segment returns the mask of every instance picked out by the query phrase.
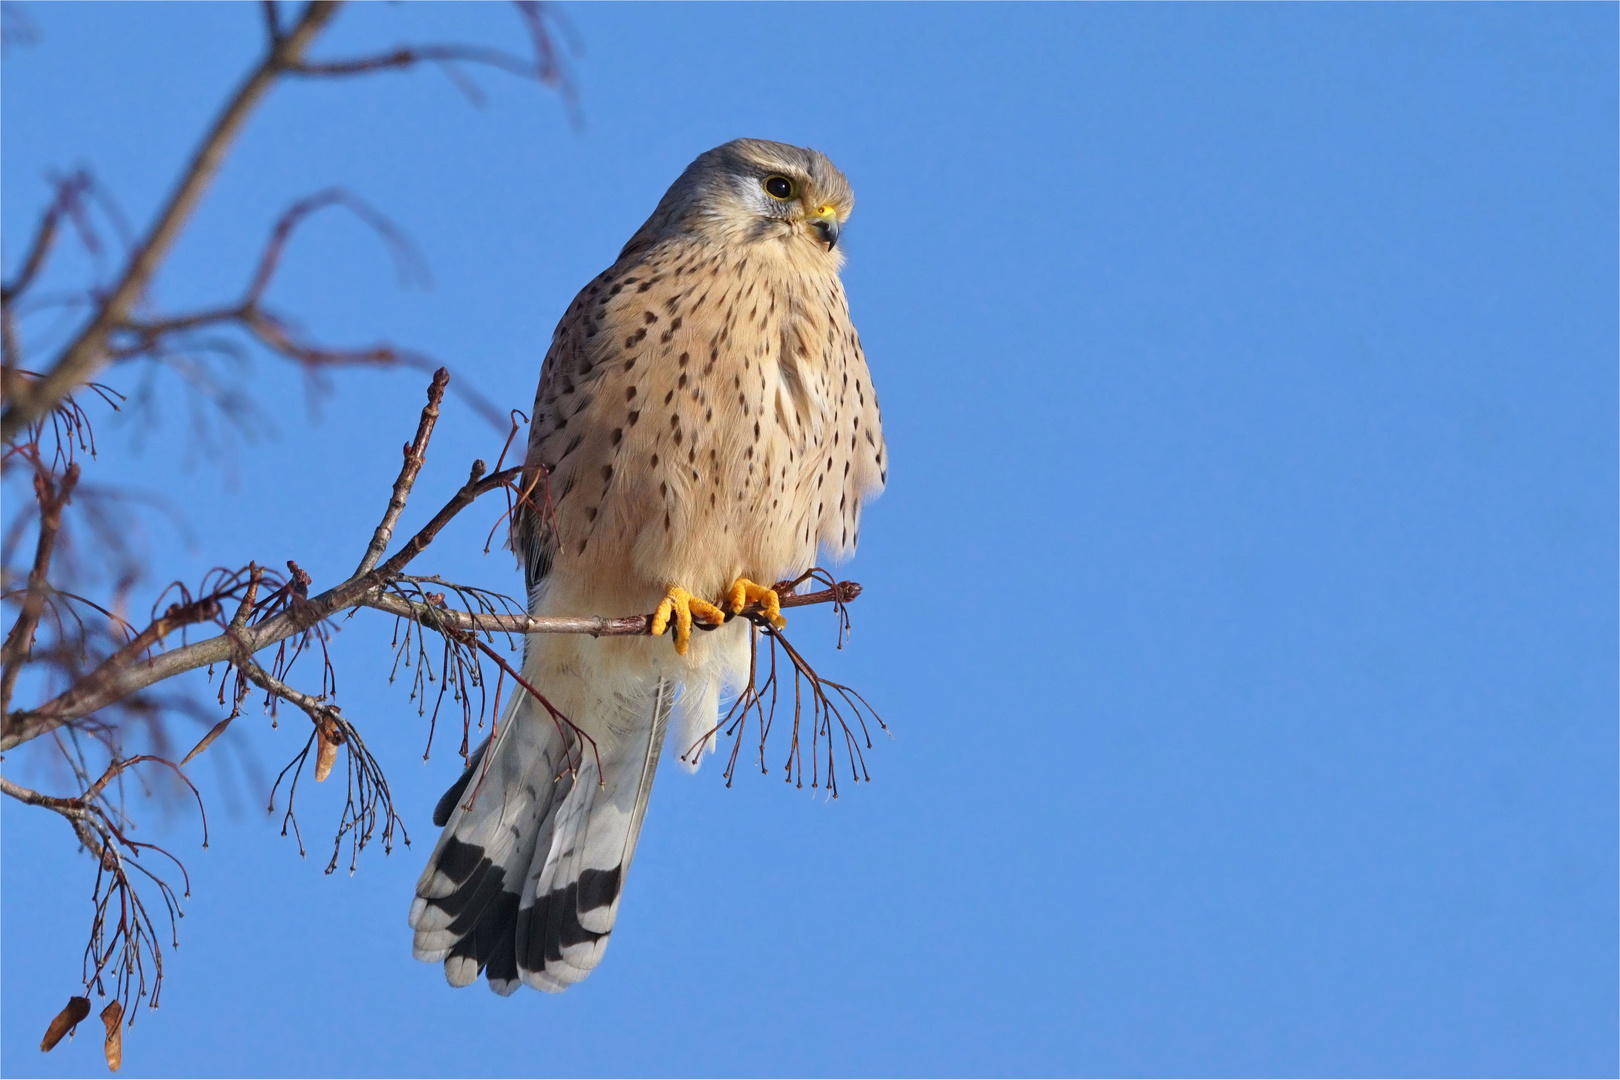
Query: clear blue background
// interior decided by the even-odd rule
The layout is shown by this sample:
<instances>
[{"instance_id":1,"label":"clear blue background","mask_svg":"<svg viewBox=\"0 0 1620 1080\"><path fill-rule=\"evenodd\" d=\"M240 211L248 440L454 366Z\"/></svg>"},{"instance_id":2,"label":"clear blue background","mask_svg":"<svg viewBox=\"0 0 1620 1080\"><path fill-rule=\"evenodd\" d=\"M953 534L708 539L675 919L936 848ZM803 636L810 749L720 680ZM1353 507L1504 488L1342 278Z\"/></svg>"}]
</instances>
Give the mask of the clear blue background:
<instances>
[{"instance_id":1,"label":"clear blue background","mask_svg":"<svg viewBox=\"0 0 1620 1080\"><path fill-rule=\"evenodd\" d=\"M586 52L575 61L585 126L576 132L555 95L481 73L489 104L475 109L436 71L279 88L256 117L155 290L173 308L234 296L271 221L298 194L341 183L409 230L433 271L433 288L400 290L381 245L341 214L318 219L297 241L273 299L329 342L413 344L446 361L503 407L528 405L549 330L575 289L603 266L694 154L740 134L814 144L846 170L858 194L845 277L882 400L894 467L847 574L864 582L852 646L837 654L825 614L795 615L795 635L880 706L896 734L868 756L874 779L831 804L747 771L728 792L715 770L661 776L607 963L564 997L448 990L438 969L411 961L405 914L438 794L456 771L453 734L421 762L427 727L386 672L389 620L361 616L340 635L341 700L387 768L416 846L364 857L357 877L321 874L338 791L308 789L305 860L262 813L266 782L303 741L302 721L261 722L193 766L213 813L207 852L185 807L139 817L186 856L194 885L162 1004L127 1037L124 1075L1064 1074L1611 1075L1617 1071L1616 7L1615 6L568 7ZM182 502L192 540L150 518L159 578L294 557L325 586L351 569L381 508L423 392L418 374L344 374L312 420L298 377L263 357L246 377L274 432L208 449L189 439L183 393L167 381L160 427L105 421L101 480L139 483ZM4 59L3 227L8 268L46 196L45 171L87 164L144 224L205 121L261 44L252 6L26 6L40 39ZM6 1075L102 1075L96 1024L47 1057L37 1037L76 984L92 869L58 819L5 806L2 1047ZM523 47L512 11L496 6L361 7L342 13L321 55L446 36ZM453 407L409 515L418 522L499 439L469 409ZM422 569L517 590L509 556L478 553L494 512L479 511L431 551ZM20 754L7 773L50 787L53 776Z\"/></svg>"}]
</instances>

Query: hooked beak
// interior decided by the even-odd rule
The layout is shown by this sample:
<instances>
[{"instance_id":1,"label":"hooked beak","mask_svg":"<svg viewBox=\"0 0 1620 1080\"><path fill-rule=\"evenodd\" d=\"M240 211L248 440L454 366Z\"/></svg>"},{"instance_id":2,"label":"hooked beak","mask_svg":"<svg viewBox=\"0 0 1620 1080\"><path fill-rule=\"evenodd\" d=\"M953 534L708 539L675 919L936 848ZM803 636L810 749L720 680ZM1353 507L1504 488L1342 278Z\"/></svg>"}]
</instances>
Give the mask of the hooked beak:
<instances>
[{"instance_id":1,"label":"hooked beak","mask_svg":"<svg viewBox=\"0 0 1620 1080\"><path fill-rule=\"evenodd\" d=\"M828 252L835 248L839 233L839 223L836 211L832 207L828 206L819 209L809 220L810 227L814 229L819 239L826 244Z\"/></svg>"}]
</instances>

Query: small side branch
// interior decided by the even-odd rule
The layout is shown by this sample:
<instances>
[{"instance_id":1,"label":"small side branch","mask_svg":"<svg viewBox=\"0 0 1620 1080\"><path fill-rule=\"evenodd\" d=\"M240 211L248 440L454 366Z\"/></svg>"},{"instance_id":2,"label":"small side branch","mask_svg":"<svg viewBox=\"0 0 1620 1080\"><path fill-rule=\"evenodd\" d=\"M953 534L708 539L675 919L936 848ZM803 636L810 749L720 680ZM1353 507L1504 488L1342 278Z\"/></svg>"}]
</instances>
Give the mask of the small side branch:
<instances>
[{"instance_id":1,"label":"small side branch","mask_svg":"<svg viewBox=\"0 0 1620 1080\"><path fill-rule=\"evenodd\" d=\"M0 286L0 305L7 304L27 290L44 264L54 242L62 217L73 212L90 187L90 176L82 171L58 183L56 197L41 219L27 253L17 274L9 281Z\"/></svg>"},{"instance_id":2,"label":"small side branch","mask_svg":"<svg viewBox=\"0 0 1620 1080\"><path fill-rule=\"evenodd\" d=\"M346 803L334 840L334 848L325 872L330 874L336 869L345 837L351 840L350 873L356 869L359 855L381 824L381 838L386 850L391 850L396 828L407 845L409 838L391 800L391 791L382 770L354 726L334 703L298 691L262 668L249 657L239 656L235 663L246 679L266 691L272 700L285 700L307 714L313 728L302 749L282 772L271 792L271 811L281 783L291 773L283 822L283 836L291 828L303 848L297 828L294 804L298 784L313 749L315 757L314 778L317 783L325 781L333 770L339 748L348 750Z\"/></svg>"},{"instance_id":3,"label":"small side branch","mask_svg":"<svg viewBox=\"0 0 1620 1080\"><path fill-rule=\"evenodd\" d=\"M405 446L403 465L394 485L388 506L355 572L355 576L366 574L373 569L386 551L399 517L403 511L416 478L425 461L426 449L440 412L440 406L448 380L448 372L441 368L434 376L413 441Z\"/></svg>"},{"instance_id":4,"label":"small side branch","mask_svg":"<svg viewBox=\"0 0 1620 1080\"><path fill-rule=\"evenodd\" d=\"M35 557L30 572L21 612L0 650L0 714L7 709L25 658L32 648L36 629L50 589L48 576L56 540L61 528L62 510L69 500L80 476L79 466L74 462L56 482L46 470L35 469L34 483L39 520Z\"/></svg>"}]
</instances>

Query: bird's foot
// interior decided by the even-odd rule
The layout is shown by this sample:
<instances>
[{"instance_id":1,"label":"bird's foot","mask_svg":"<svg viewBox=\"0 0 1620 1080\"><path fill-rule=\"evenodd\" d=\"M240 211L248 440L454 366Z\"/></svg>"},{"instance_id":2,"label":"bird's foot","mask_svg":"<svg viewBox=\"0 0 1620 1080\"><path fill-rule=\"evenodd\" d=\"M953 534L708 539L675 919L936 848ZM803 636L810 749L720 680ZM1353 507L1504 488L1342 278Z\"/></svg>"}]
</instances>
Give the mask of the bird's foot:
<instances>
[{"instance_id":1,"label":"bird's foot","mask_svg":"<svg viewBox=\"0 0 1620 1080\"><path fill-rule=\"evenodd\" d=\"M689 645L694 618L713 626L721 625L727 617L725 612L719 607L691 594L681 587L672 585L654 613L650 629L652 636L661 636L674 621L674 644L677 654L684 656Z\"/></svg>"},{"instance_id":2,"label":"bird's foot","mask_svg":"<svg viewBox=\"0 0 1620 1080\"><path fill-rule=\"evenodd\" d=\"M775 590L758 584L744 577L739 577L732 585L726 599L726 606L733 615L740 614L749 603L759 603L763 608L763 616L777 630L784 629L787 623L780 610L780 598Z\"/></svg>"}]
</instances>

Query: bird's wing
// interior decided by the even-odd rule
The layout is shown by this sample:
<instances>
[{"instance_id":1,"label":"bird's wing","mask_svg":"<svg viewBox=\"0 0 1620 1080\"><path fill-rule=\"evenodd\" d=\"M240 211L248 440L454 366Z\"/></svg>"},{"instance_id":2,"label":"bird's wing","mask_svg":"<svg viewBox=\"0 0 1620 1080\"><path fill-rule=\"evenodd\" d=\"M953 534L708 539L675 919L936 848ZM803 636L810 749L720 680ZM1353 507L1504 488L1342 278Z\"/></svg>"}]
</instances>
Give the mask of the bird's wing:
<instances>
[{"instance_id":1,"label":"bird's wing","mask_svg":"<svg viewBox=\"0 0 1620 1080\"><path fill-rule=\"evenodd\" d=\"M580 459L602 459L609 455L609 432L584 413L594 402L598 384L606 372L604 359L616 327L607 312L608 302L620 292L613 279L627 271L617 264L582 289L559 321L542 365L533 408L521 487L524 496L513 516L512 545L525 569L531 609L537 605L557 555L559 534L559 509L579 478L574 470Z\"/></svg>"}]
</instances>

